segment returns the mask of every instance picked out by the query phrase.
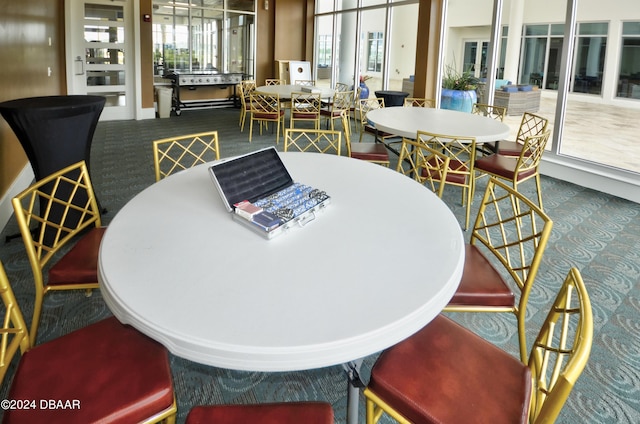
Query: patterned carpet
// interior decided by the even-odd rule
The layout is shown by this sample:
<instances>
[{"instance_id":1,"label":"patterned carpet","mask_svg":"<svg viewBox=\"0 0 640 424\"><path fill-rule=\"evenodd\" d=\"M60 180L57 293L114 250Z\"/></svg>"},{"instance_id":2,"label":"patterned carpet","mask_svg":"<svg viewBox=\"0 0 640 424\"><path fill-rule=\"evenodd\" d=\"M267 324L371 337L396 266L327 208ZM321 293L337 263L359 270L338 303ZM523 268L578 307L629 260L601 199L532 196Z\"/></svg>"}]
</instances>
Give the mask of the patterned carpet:
<instances>
[{"instance_id":1,"label":"patterned carpet","mask_svg":"<svg viewBox=\"0 0 640 424\"><path fill-rule=\"evenodd\" d=\"M545 209L554 221L553 231L530 300L528 311L529 341L535 335L551 301L570 267L577 266L583 275L593 303L595 335L590 361L557 421L563 423L639 423L640 416L640 205L551 178L543 178ZM223 157L273 145L275 134L266 131L261 137L255 129L252 144L248 143L248 125L243 134L238 129L238 111L233 109L185 110L180 117L141 121L100 122L94 138L91 160L91 172L99 202L108 210L103 218L106 225L129 199L154 182L152 160L151 141L162 137L218 129ZM215 368L172 357L172 365L179 408L178 422L182 422L193 404L250 403L291 400L326 400L332 403L338 424L344 422L346 414L346 380L341 366L302 372L274 373L240 372ZM110 313L98 292L88 298L82 293L54 293L46 297L38 339L41 343L108 316ZM30 268L20 238L5 244L4 236L18 232L13 219L2 232L3 243L0 255L26 317L31 320L33 286ZM517 357L517 339L515 319L507 314L456 314L451 316ZM464 214L457 188L448 186L445 190L445 200L462 223ZM362 375L365 382L376 355L365 359ZM5 398L11 369L0 391L0 396ZM533 184L524 184L523 190L533 196ZM475 197L480 197L486 183L481 180ZM364 423L364 401L359 412ZM487 382L487 390L491 390L491 382Z\"/></svg>"}]
</instances>

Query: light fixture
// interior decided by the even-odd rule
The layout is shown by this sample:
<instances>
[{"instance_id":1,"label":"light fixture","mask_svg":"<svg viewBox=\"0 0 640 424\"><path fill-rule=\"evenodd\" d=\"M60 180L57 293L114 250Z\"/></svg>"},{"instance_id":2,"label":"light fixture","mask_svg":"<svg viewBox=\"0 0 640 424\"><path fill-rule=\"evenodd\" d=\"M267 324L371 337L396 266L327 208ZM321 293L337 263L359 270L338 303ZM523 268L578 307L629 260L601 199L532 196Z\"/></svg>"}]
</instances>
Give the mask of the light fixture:
<instances>
[{"instance_id":1,"label":"light fixture","mask_svg":"<svg viewBox=\"0 0 640 424\"><path fill-rule=\"evenodd\" d=\"M264 10L268 10L269 8L269 0L264 0L263 5Z\"/></svg>"}]
</instances>

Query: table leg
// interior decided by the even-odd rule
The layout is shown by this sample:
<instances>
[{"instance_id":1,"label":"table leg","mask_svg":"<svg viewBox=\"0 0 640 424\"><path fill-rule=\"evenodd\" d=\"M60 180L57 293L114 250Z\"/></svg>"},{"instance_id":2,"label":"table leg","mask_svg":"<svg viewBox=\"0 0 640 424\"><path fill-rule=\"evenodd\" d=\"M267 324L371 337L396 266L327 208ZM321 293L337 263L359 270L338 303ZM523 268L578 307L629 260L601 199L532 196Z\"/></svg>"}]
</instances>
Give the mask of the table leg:
<instances>
[{"instance_id":1,"label":"table leg","mask_svg":"<svg viewBox=\"0 0 640 424\"><path fill-rule=\"evenodd\" d=\"M347 424L357 424L359 420L359 407L360 389L366 387L360 378L360 370L363 360L358 358L358 360L343 364L343 366L347 374L348 382L347 403Z\"/></svg>"}]
</instances>

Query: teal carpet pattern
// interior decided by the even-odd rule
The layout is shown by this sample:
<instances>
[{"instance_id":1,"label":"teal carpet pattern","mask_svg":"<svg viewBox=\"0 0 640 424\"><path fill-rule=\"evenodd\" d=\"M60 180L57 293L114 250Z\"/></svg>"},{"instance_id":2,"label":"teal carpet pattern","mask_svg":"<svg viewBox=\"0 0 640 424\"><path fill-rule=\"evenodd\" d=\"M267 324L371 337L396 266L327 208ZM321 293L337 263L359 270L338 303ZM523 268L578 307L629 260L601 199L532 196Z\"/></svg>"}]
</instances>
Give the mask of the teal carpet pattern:
<instances>
[{"instance_id":1,"label":"teal carpet pattern","mask_svg":"<svg viewBox=\"0 0 640 424\"><path fill-rule=\"evenodd\" d=\"M534 338L552 300L570 268L574 266L581 271L593 304L595 336L590 361L558 419L559 423L640 423L640 205L635 203L554 179L543 177L544 208L554 221L553 231L529 302L527 324L529 343ZM95 190L101 204L107 210L102 219L106 225L126 202L154 182L151 141L159 138L218 129L222 156L231 156L275 144L275 135L268 131L261 135L254 129L253 143L248 143L248 122L243 134L238 129L238 109L210 109L206 110L185 110L180 117L140 121L99 122L94 138L90 166ZM241 372L206 366L172 356L171 363L179 409L178 422L183 422L190 408L196 404L253 403L277 401L326 400L333 405L337 423L346 422L346 376L341 366L308 371L277 373ZM38 338L39 344L111 315L99 294L97 290L90 298L80 292L54 293L46 295ZM27 320L31 320L33 291L32 275L21 239L5 242L5 236L17 232L15 221L11 220L2 233L1 257ZM517 357L516 319L509 314L468 314L450 314L449 316ZM462 224L465 208L460 204L460 188L446 187L444 199ZM365 383L377 356L373 355L364 360L362 376ZM0 390L0 397L5 398L12 371L10 370ZM530 198L534 196L533 183L525 183L521 188ZM487 182L480 179L476 193L476 205ZM381 260L397 261L402 266L402 258L381 255ZM360 422L364 422L364 400L360 400ZM384 307L384 305L360 305L356 307ZM471 208L472 219L478 210ZM487 391L493 382L487 381ZM277 149L282 149L282 139Z\"/></svg>"}]
</instances>

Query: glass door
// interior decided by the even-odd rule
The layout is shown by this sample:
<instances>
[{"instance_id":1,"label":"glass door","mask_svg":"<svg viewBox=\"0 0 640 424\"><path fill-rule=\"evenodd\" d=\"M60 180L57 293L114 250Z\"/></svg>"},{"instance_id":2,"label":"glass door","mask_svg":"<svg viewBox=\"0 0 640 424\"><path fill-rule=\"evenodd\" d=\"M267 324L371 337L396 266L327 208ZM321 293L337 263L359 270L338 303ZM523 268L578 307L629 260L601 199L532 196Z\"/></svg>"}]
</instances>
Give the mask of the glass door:
<instances>
[{"instance_id":1,"label":"glass door","mask_svg":"<svg viewBox=\"0 0 640 424\"><path fill-rule=\"evenodd\" d=\"M69 94L101 95L107 99L101 118L105 120L134 118L133 85L133 62L131 32L129 27L130 17L130 0L101 0L71 1L67 0L66 4L67 52L67 90Z\"/></svg>"}]
</instances>

